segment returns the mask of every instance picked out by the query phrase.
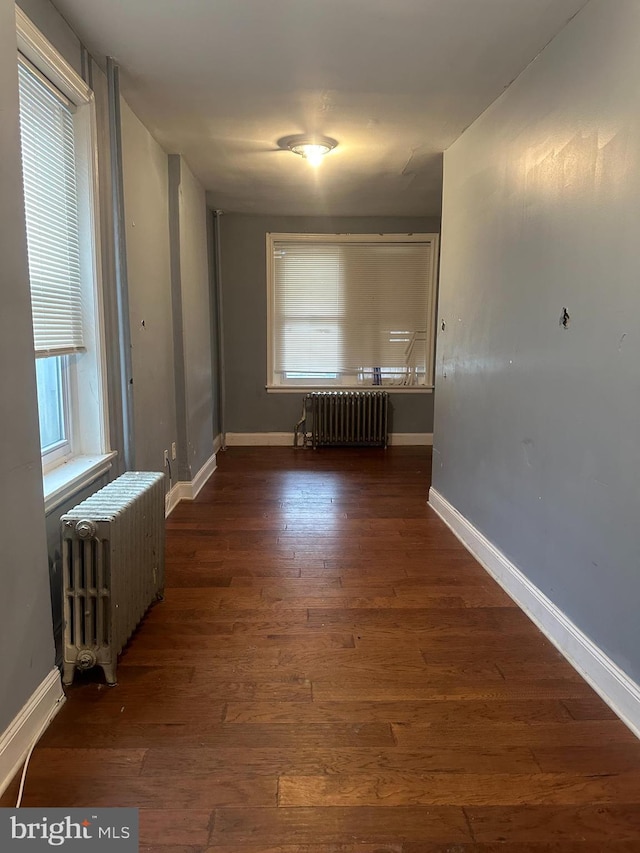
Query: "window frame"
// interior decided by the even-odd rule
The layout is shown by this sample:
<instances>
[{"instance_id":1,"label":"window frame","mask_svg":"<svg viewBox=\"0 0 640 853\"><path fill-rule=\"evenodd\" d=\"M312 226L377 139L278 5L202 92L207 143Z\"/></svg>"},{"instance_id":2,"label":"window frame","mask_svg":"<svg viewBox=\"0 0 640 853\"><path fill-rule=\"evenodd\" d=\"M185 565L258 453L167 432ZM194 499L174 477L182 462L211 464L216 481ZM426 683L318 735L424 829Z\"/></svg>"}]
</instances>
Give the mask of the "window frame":
<instances>
[{"instance_id":1,"label":"window frame","mask_svg":"<svg viewBox=\"0 0 640 853\"><path fill-rule=\"evenodd\" d=\"M433 393L434 384L436 331L436 313L438 281L437 277L439 253L439 233L368 233L364 234L352 233L312 233L266 232L267 321L267 374L265 387L268 393L297 393L322 390L332 391L367 390L385 390L390 393L415 394ZM432 285L428 308L427 324L432 336L427 352L426 376L429 384L418 386L370 385L354 384L326 384L320 379L294 385L278 383L274 370L275 337L274 332L275 266L274 247L278 241L288 241L304 243L350 242L369 243L403 243L412 242L431 244L430 271Z\"/></svg>"},{"instance_id":2,"label":"window frame","mask_svg":"<svg viewBox=\"0 0 640 853\"><path fill-rule=\"evenodd\" d=\"M21 56L73 105L79 204L79 238L81 246L81 268L83 303L83 324L86 352L66 355L63 370L67 411L68 445L62 452L62 445L42 454L45 507L47 513L84 485L106 472L116 454L111 452L107 414L108 410L100 232L99 227L100 200L98 182L97 123L94 93L73 68L49 42L20 8L16 5L17 62Z\"/></svg>"}]
</instances>

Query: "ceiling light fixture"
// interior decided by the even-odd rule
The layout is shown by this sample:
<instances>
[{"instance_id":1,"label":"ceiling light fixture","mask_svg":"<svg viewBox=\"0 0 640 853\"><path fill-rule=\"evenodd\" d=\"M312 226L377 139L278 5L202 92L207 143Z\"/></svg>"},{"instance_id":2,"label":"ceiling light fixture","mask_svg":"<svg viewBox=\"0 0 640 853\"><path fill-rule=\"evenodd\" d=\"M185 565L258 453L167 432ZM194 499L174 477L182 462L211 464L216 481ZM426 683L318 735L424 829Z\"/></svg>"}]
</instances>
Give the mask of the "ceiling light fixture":
<instances>
[{"instance_id":1,"label":"ceiling light fixture","mask_svg":"<svg viewBox=\"0 0 640 853\"><path fill-rule=\"evenodd\" d=\"M337 141L331 138L322 136L298 136L288 138L286 142L286 147L293 152L301 156L305 159L313 166L318 166L322 161L323 157L337 146Z\"/></svg>"}]
</instances>

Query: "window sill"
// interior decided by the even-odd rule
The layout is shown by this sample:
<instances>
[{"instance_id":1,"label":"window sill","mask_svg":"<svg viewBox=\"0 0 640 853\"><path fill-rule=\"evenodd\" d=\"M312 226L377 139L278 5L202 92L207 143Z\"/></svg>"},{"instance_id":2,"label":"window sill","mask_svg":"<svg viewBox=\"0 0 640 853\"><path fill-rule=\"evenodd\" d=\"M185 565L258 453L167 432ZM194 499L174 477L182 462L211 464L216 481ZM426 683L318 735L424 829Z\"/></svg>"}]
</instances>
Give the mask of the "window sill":
<instances>
[{"instance_id":1,"label":"window sill","mask_svg":"<svg viewBox=\"0 0 640 853\"><path fill-rule=\"evenodd\" d=\"M320 385L310 386L290 386L269 385L265 386L267 393L307 393L316 392L369 391L387 391L390 395L397 394L432 394L435 389L431 386L411 386L407 387L399 386L324 386Z\"/></svg>"},{"instance_id":2,"label":"window sill","mask_svg":"<svg viewBox=\"0 0 640 853\"><path fill-rule=\"evenodd\" d=\"M45 514L49 514L81 490L89 485L110 470L113 459L118 455L115 451L102 455L77 457L43 474Z\"/></svg>"}]
</instances>

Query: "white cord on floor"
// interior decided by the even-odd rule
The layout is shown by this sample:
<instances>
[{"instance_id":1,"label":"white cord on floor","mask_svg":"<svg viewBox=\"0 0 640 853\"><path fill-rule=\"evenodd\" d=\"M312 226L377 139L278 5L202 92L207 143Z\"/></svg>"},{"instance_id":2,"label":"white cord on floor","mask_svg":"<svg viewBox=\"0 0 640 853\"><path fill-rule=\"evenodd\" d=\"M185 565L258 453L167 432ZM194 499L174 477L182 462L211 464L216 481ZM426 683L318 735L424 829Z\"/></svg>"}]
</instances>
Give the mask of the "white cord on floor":
<instances>
[{"instance_id":1,"label":"white cord on floor","mask_svg":"<svg viewBox=\"0 0 640 853\"><path fill-rule=\"evenodd\" d=\"M59 698L56 703L55 710L53 711L39 730L30 747L26 757L22 773L18 796L15 808L20 808L23 797L29 763L33 752L37 744L56 714L63 698Z\"/></svg>"}]
</instances>

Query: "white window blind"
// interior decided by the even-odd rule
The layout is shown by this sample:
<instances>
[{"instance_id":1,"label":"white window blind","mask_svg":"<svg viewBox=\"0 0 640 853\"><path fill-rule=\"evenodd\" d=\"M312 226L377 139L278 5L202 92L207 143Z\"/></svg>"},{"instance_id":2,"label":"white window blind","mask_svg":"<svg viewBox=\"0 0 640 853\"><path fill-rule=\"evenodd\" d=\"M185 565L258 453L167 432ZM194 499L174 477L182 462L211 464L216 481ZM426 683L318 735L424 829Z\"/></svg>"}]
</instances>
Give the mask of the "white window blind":
<instances>
[{"instance_id":1,"label":"white window blind","mask_svg":"<svg viewBox=\"0 0 640 853\"><path fill-rule=\"evenodd\" d=\"M272 312L273 380L275 384L305 384L305 381L330 385L378 385L423 386L430 385L434 290L432 241L370 239L359 243L356 238L343 241L330 237L298 240L292 239L273 239Z\"/></svg>"},{"instance_id":2,"label":"white window blind","mask_svg":"<svg viewBox=\"0 0 640 853\"><path fill-rule=\"evenodd\" d=\"M66 354L83 350L81 283L74 131L72 110L66 99L29 67L25 61L19 62L20 119L28 253L35 350L36 357Z\"/></svg>"}]
</instances>

